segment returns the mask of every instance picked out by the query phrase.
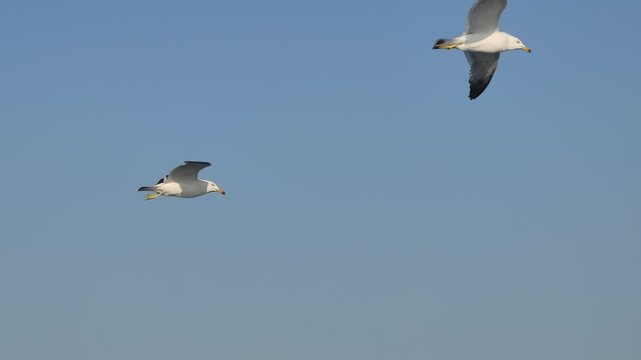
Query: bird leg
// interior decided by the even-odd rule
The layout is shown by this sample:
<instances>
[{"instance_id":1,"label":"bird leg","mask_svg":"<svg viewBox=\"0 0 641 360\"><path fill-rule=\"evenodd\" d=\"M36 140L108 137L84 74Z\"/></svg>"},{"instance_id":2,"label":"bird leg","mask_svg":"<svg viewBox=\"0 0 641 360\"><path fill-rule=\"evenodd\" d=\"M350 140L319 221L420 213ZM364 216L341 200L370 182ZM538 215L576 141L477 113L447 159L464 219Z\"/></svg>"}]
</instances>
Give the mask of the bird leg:
<instances>
[{"instance_id":1,"label":"bird leg","mask_svg":"<svg viewBox=\"0 0 641 360\"><path fill-rule=\"evenodd\" d=\"M455 49L458 45L459 44L451 43L446 43L442 44L439 44L434 46L433 49L441 49L450 50Z\"/></svg>"},{"instance_id":2,"label":"bird leg","mask_svg":"<svg viewBox=\"0 0 641 360\"><path fill-rule=\"evenodd\" d=\"M155 199L161 195L160 193L151 193L146 195L145 196L145 200L151 200Z\"/></svg>"}]
</instances>

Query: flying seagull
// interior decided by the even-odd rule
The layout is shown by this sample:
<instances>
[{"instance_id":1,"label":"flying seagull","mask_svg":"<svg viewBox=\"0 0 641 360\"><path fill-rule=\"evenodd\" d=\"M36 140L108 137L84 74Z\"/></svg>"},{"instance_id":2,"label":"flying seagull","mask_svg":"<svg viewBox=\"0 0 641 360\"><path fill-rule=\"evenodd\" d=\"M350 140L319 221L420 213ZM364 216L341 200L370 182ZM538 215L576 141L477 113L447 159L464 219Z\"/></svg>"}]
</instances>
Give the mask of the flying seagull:
<instances>
[{"instance_id":1,"label":"flying seagull","mask_svg":"<svg viewBox=\"0 0 641 360\"><path fill-rule=\"evenodd\" d=\"M470 89L469 96L471 100L477 98L488 86L497 68L500 52L512 50L523 50L531 54L531 50L521 40L507 33L499 31L498 26L500 17L507 4L507 0L477 0L469 10L467 23L463 35L453 39L438 39L432 49L459 49L464 52L470 67L470 75L469 79Z\"/></svg>"},{"instance_id":2,"label":"flying seagull","mask_svg":"<svg viewBox=\"0 0 641 360\"><path fill-rule=\"evenodd\" d=\"M211 192L218 192L225 196L225 191L212 181L198 179L198 175L199 171L211 165L209 162L185 161L185 163L173 169L170 173L159 180L156 185L139 187L138 191L148 191L153 192L145 196L145 200L152 200L162 195L187 198L193 198Z\"/></svg>"}]
</instances>

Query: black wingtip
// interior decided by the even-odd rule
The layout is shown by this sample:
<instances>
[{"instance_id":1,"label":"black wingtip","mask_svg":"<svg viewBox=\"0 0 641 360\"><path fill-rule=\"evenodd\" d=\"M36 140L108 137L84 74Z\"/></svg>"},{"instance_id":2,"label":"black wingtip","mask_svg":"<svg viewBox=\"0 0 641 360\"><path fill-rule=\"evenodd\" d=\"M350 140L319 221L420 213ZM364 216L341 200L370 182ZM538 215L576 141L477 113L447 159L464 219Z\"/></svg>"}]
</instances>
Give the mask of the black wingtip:
<instances>
[{"instance_id":1,"label":"black wingtip","mask_svg":"<svg viewBox=\"0 0 641 360\"><path fill-rule=\"evenodd\" d=\"M485 91L489 84L489 81L485 83L471 84L470 88L469 95L470 100L474 100L478 97Z\"/></svg>"},{"instance_id":2,"label":"black wingtip","mask_svg":"<svg viewBox=\"0 0 641 360\"><path fill-rule=\"evenodd\" d=\"M140 191L151 191L154 189L151 187L141 187L137 190Z\"/></svg>"},{"instance_id":3,"label":"black wingtip","mask_svg":"<svg viewBox=\"0 0 641 360\"><path fill-rule=\"evenodd\" d=\"M469 96L470 100L473 100L480 96L487 88L489 85L491 81L493 74L491 75L484 81L474 82L470 82L470 87Z\"/></svg>"},{"instance_id":4,"label":"black wingtip","mask_svg":"<svg viewBox=\"0 0 641 360\"><path fill-rule=\"evenodd\" d=\"M469 94L468 96L470 100L473 100L477 98L483 91L484 90L480 90L479 92L479 88L474 84L470 84Z\"/></svg>"},{"instance_id":5,"label":"black wingtip","mask_svg":"<svg viewBox=\"0 0 641 360\"><path fill-rule=\"evenodd\" d=\"M211 166L211 163L202 161L184 161L186 165L187 164L200 164L204 165Z\"/></svg>"}]
</instances>

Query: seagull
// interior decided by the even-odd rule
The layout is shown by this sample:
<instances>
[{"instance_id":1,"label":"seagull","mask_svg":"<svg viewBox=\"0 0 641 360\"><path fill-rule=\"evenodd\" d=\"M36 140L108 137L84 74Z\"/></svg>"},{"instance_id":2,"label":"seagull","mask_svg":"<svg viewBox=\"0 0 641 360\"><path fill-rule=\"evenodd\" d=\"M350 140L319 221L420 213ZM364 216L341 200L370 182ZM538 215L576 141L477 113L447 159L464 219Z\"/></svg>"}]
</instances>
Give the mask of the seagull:
<instances>
[{"instance_id":1,"label":"seagull","mask_svg":"<svg viewBox=\"0 0 641 360\"><path fill-rule=\"evenodd\" d=\"M463 35L453 39L438 39L432 49L459 49L464 52L470 67L470 74L469 81L470 87L469 98L472 100L478 97L488 86L497 68L500 52L512 50L521 50L531 53L531 49L524 44L521 40L507 33L499 31L498 26L500 17L507 4L507 0L477 0L469 10L467 22Z\"/></svg>"},{"instance_id":2,"label":"seagull","mask_svg":"<svg viewBox=\"0 0 641 360\"><path fill-rule=\"evenodd\" d=\"M211 165L209 162L189 161L185 161L184 164L173 169L170 173L159 180L156 185L139 187L138 191L149 191L153 193L145 195L145 200L152 200L162 195L186 198L191 198L203 195L210 192L217 192L225 196L225 191L212 181L198 179L198 175L199 171Z\"/></svg>"}]
</instances>

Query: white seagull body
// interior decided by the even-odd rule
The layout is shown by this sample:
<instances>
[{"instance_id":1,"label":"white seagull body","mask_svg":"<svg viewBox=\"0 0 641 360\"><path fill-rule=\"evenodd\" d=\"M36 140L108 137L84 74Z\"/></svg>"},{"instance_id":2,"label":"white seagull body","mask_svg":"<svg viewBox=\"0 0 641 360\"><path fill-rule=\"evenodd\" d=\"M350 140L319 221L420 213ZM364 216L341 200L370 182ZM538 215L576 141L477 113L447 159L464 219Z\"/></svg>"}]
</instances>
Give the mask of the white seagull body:
<instances>
[{"instance_id":1,"label":"white seagull body","mask_svg":"<svg viewBox=\"0 0 641 360\"><path fill-rule=\"evenodd\" d=\"M156 185L140 187L137 191L148 191L153 192L145 196L145 199L150 200L157 198L159 196L171 196L176 197L191 198L203 195L210 192L217 192L225 196L225 191L212 181L199 179L198 176L199 171L211 165L209 162L185 161L186 163L175 168L167 175L159 180Z\"/></svg>"},{"instance_id":2,"label":"white seagull body","mask_svg":"<svg viewBox=\"0 0 641 360\"><path fill-rule=\"evenodd\" d=\"M507 4L507 0L477 0L469 11L466 27L462 36L452 39L438 39L432 49L459 49L465 52L467 60L470 65L470 91L469 95L470 99L475 99L487 88L497 68L500 52L516 50L532 51L521 40L507 33L499 31L499 19Z\"/></svg>"}]
</instances>

